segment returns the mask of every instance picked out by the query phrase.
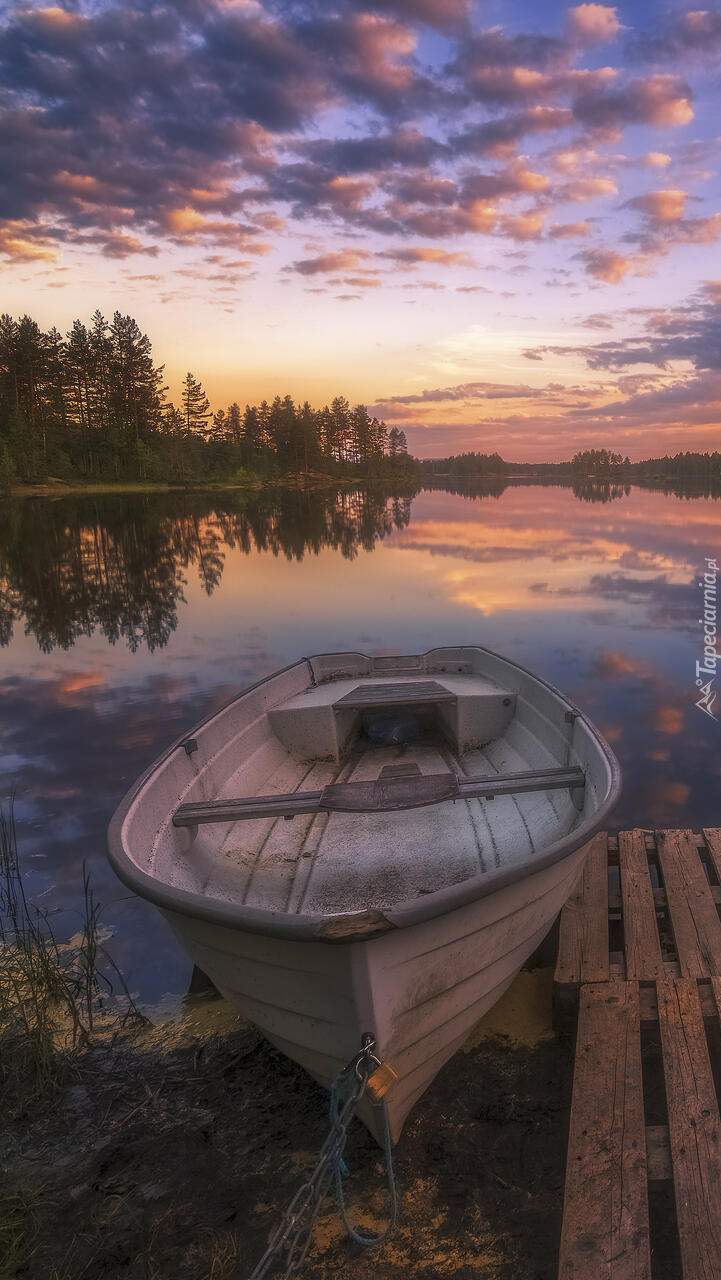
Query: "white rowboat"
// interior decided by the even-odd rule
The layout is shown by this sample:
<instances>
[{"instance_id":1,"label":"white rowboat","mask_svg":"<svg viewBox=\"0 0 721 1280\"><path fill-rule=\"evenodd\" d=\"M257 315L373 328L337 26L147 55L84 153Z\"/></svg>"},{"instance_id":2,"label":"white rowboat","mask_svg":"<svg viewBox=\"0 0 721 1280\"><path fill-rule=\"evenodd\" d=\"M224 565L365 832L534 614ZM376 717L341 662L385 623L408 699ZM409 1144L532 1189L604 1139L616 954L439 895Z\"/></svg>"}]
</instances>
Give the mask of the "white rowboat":
<instances>
[{"instance_id":1,"label":"white rowboat","mask_svg":"<svg viewBox=\"0 0 721 1280\"><path fill-rule=\"evenodd\" d=\"M326 1087L356 1051L368 1031L398 1078L380 1103L363 1102L362 1119L380 1138L384 1110L395 1142L411 1107L540 943L581 875L588 840L603 825L620 791L620 773L613 753L586 717L558 691L507 659L474 646L434 649L422 656L370 658L356 653L325 654L299 661L248 689L165 752L133 787L111 821L109 859L122 881L161 909L197 966L278 1047Z\"/></svg>"}]
</instances>

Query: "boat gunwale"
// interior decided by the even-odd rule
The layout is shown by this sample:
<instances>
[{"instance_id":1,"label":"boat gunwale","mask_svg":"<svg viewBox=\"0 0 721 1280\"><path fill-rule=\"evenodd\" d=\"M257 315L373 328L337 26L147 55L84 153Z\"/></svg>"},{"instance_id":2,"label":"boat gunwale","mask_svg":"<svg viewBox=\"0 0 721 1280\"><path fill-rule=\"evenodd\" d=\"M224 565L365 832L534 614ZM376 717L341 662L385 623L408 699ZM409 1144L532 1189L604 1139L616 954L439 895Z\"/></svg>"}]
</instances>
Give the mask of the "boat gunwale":
<instances>
[{"instance_id":1,"label":"boat gunwale","mask_svg":"<svg viewBox=\"0 0 721 1280\"><path fill-rule=\"evenodd\" d=\"M609 743L584 712L553 684L511 659L478 643L447 646L435 646L419 655L397 655L398 662L411 657L423 658L443 650L474 649L506 663L550 692L584 724L599 747L607 774L606 797L594 814L547 848L542 855L507 868L496 868L391 907L343 913L296 914L235 904L167 884L141 869L125 849L122 829L131 807L151 777L187 741L241 699L276 678L306 663L313 684L317 683L311 660L326 657L360 657L372 663L373 657L356 651L320 653L304 657L243 688L212 714L185 731L160 754L131 786L114 812L108 828L107 845L109 863L123 884L162 910L224 927L299 942L351 943L369 940L399 928L413 927L463 907L535 875L572 855L601 829L620 796L622 784L620 766Z\"/></svg>"}]
</instances>

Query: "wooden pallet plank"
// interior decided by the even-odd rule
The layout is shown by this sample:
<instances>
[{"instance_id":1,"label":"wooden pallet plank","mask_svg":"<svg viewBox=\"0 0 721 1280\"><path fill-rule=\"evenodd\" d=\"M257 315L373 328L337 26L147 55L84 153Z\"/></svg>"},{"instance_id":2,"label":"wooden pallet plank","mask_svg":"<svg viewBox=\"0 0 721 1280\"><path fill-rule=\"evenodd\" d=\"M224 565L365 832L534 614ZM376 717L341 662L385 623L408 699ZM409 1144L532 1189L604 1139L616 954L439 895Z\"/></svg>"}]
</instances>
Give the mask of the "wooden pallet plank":
<instances>
[{"instance_id":1,"label":"wooden pallet plank","mask_svg":"<svg viewBox=\"0 0 721 1280\"><path fill-rule=\"evenodd\" d=\"M721 978L712 978L707 980L699 980L697 988L703 1019L710 1022L718 1020L721 1013ZM640 986L639 994L641 1018L642 1022L658 1023L658 1002L655 984L645 984ZM664 976L668 978L680 975L677 969L667 963L664 968Z\"/></svg>"},{"instance_id":2,"label":"wooden pallet plank","mask_svg":"<svg viewBox=\"0 0 721 1280\"><path fill-rule=\"evenodd\" d=\"M581 987L558 1280L651 1280L645 1132L643 1104L638 985L632 982L610 981Z\"/></svg>"},{"instance_id":3,"label":"wooden pallet plank","mask_svg":"<svg viewBox=\"0 0 721 1280\"><path fill-rule=\"evenodd\" d=\"M664 967L656 916L656 904L650 878L644 831L638 829L619 832L619 856L625 949L626 975L628 979L651 980L664 974Z\"/></svg>"},{"instance_id":4,"label":"wooden pallet plank","mask_svg":"<svg viewBox=\"0 0 721 1280\"><path fill-rule=\"evenodd\" d=\"M717 1280L721 1274L721 1124L696 983L693 979L676 978L657 982L659 1018L669 1123L669 1133L678 1229L684 1280Z\"/></svg>"},{"instance_id":5,"label":"wooden pallet plank","mask_svg":"<svg viewBox=\"0 0 721 1280\"><path fill-rule=\"evenodd\" d=\"M556 983L560 985L604 981L609 977L607 840L606 832L600 832L590 842L582 876L578 889L565 905L561 914L558 958L555 977Z\"/></svg>"},{"instance_id":6,"label":"wooden pallet plank","mask_svg":"<svg viewBox=\"0 0 721 1280\"><path fill-rule=\"evenodd\" d=\"M719 882L721 882L721 828L704 828L702 833L709 853L712 864L716 872Z\"/></svg>"},{"instance_id":7,"label":"wooden pallet plank","mask_svg":"<svg viewBox=\"0 0 721 1280\"><path fill-rule=\"evenodd\" d=\"M701 977L721 975L721 924L706 875L700 860L695 838L690 831L669 830L656 832L657 847L667 895L668 906L682 977Z\"/></svg>"}]
</instances>

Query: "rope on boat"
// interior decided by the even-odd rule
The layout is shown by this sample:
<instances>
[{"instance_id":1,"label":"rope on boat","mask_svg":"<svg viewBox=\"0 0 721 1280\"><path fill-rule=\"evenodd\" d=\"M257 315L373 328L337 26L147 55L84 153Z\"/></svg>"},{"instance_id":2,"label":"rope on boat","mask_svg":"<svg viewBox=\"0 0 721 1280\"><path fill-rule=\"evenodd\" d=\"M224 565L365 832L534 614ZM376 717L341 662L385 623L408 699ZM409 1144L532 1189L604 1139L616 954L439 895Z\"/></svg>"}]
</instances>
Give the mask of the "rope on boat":
<instances>
[{"instance_id":1,"label":"rope on boat","mask_svg":"<svg viewBox=\"0 0 721 1280\"><path fill-rule=\"evenodd\" d=\"M341 1179L347 1171L343 1158L349 1124L365 1092L368 1080L381 1063L375 1052L375 1039L368 1033L363 1037L361 1049L341 1071L333 1082L330 1100L330 1130L324 1142L313 1174L297 1191L269 1242L265 1252L250 1276L250 1280L264 1280L276 1262L284 1266L283 1277L288 1280L299 1272L310 1247L313 1226L331 1185L335 1184L339 1213L348 1235L357 1243L366 1248L377 1247L388 1239L397 1224L398 1200L392 1158L392 1145L386 1111L383 1107L383 1146L386 1163L390 1208L388 1225L382 1233L375 1235L364 1235L351 1225L348 1220Z\"/></svg>"},{"instance_id":2,"label":"rope on boat","mask_svg":"<svg viewBox=\"0 0 721 1280\"><path fill-rule=\"evenodd\" d=\"M398 1204L397 1190L393 1166L392 1145L386 1107L383 1107L383 1148L385 1159L389 1199L389 1219L385 1230L380 1234L365 1235L352 1226L347 1217L342 1181L343 1175L348 1172L342 1157L337 1162L334 1172L336 1195L340 1216L347 1233L355 1242L366 1248L378 1247L390 1237L397 1224ZM331 1124L334 1124L336 1115L342 1110L341 1074L334 1083L331 1093L330 1108ZM373 1059L377 1064L379 1059Z\"/></svg>"}]
</instances>

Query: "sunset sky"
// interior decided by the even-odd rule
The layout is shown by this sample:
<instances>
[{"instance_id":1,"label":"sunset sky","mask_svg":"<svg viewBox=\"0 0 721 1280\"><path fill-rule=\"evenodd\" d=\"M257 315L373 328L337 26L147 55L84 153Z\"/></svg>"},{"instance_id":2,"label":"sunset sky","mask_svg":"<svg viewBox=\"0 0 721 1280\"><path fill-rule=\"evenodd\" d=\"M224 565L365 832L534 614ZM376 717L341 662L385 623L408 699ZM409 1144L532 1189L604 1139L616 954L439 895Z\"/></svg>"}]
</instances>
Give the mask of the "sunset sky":
<instances>
[{"instance_id":1,"label":"sunset sky","mask_svg":"<svg viewBox=\"0 0 721 1280\"><path fill-rule=\"evenodd\" d=\"M276 0L183 0L138 4L80 0L55 6L6 3L0 6L0 243L3 310L67 330L76 315L88 321L93 310L130 312L150 335L174 397L188 368L201 378L215 408L285 393L319 404L341 392L406 430L410 449L424 458L477 447L516 460L561 459L580 447L609 446L635 458L721 446L721 194L719 190L721 11L658 3L547 5L495 0Z\"/></svg>"}]
</instances>

